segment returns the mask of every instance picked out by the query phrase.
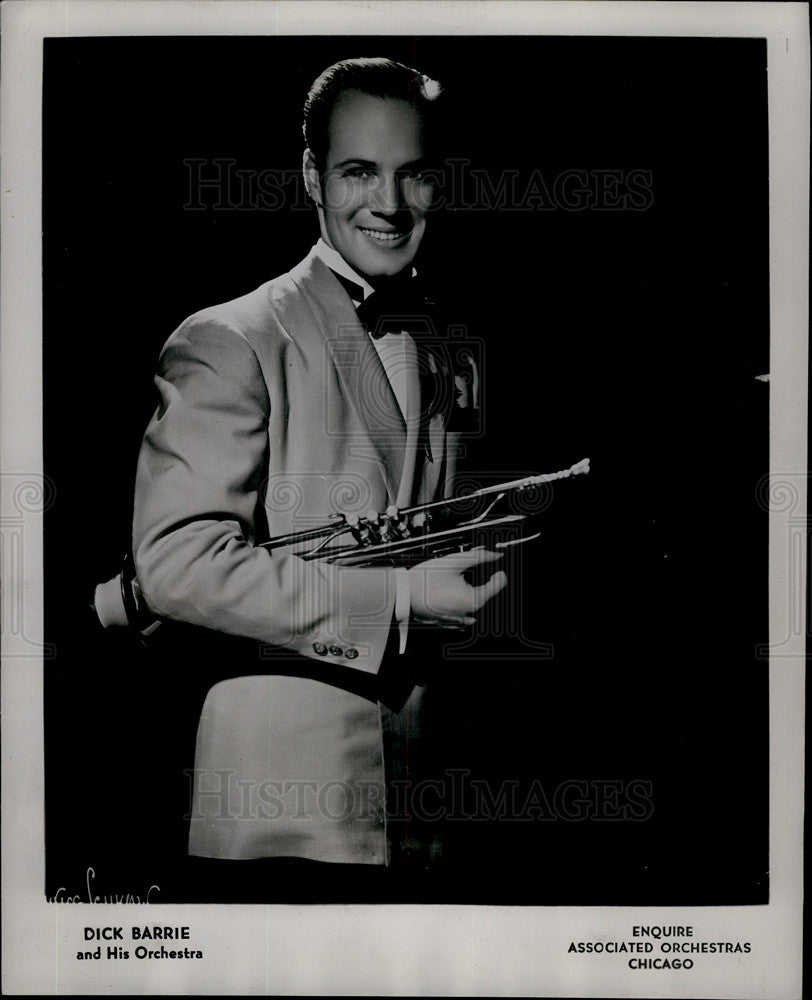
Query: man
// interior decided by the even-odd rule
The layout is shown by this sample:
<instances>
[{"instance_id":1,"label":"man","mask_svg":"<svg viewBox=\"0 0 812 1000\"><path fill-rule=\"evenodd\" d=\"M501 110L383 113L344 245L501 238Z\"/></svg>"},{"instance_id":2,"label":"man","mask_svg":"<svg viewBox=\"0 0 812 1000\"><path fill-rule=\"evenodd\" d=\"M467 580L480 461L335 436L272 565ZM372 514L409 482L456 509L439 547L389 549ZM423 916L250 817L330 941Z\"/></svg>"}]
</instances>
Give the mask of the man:
<instances>
[{"instance_id":1,"label":"man","mask_svg":"<svg viewBox=\"0 0 812 1000\"><path fill-rule=\"evenodd\" d=\"M198 729L189 853L196 857L234 861L281 858L342 865L383 866L396 863L400 845L387 838L385 781L408 773L411 734L418 732L422 690L408 671L409 622L450 628L473 623L475 613L507 584L501 571L476 588L464 580L465 571L499 558L485 551L433 559L412 569L340 568L256 546L262 539L322 523L332 508L358 514L440 498L454 477L443 410L429 411L415 338L399 328L374 340L359 318L380 298L385 304L406 291L431 207L433 186L426 169L435 141L432 114L440 88L413 69L384 59L356 59L330 66L313 85L305 107L304 182L318 212L321 239L294 270L231 302L201 311L184 322L165 345L156 378L161 403L145 435L137 472L133 543L136 574L147 605L160 616L272 645L276 655L247 664L243 676L229 676L209 690Z\"/></svg>"}]
</instances>

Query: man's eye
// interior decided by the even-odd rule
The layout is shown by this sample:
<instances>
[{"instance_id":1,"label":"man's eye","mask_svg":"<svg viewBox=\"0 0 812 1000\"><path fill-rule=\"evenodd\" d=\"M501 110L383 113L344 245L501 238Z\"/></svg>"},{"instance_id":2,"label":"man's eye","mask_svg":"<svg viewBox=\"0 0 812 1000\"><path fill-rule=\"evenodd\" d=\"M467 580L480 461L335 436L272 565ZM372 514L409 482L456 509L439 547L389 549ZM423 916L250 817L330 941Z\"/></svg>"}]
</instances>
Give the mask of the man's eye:
<instances>
[{"instance_id":1,"label":"man's eye","mask_svg":"<svg viewBox=\"0 0 812 1000\"><path fill-rule=\"evenodd\" d=\"M403 177L404 180L416 183L422 183L431 182L433 178L430 171L427 169L414 169L416 170L404 172Z\"/></svg>"},{"instance_id":2,"label":"man's eye","mask_svg":"<svg viewBox=\"0 0 812 1000\"><path fill-rule=\"evenodd\" d=\"M345 172L345 176L360 179L369 179L374 176L374 172L367 168L357 167L355 168L351 168Z\"/></svg>"}]
</instances>

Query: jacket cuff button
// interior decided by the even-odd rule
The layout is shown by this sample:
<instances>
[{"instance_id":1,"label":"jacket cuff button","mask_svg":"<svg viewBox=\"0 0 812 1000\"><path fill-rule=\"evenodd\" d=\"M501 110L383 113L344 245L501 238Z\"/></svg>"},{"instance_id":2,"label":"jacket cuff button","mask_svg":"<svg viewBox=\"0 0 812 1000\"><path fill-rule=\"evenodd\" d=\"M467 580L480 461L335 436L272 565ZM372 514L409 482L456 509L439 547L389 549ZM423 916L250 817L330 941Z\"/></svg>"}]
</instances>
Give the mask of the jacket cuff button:
<instances>
[{"instance_id":1,"label":"jacket cuff button","mask_svg":"<svg viewBox=\"0 0 812 1000\"><path fill-rule=\"evenodd\" d=\"M326 655L327 651L326 645L320 642L313 643L313 649L316 654L320 656Z\"/></svg>"},{"instance_id":2,"label":"jacket cuff button","mask_svg":"<svg viewBox=\"0 0 812 1000\"><path fill-rule=\"evenodd\" d=\"M351 660L357 658L358 654L358 650L354 648L348 648L345 654L346 658Z\"/></svg>"},{"instance_id":3,"label":"jacket cuff button","mask_svg":"<svg viewBox=\"0 0 812 1000\"><path fill-rule=\"evenodd\" d=\"M338 657L342 655L343 651L342 647L335 645L330 647L329 651L332 656Z\"/></svg>"}]
</instances>

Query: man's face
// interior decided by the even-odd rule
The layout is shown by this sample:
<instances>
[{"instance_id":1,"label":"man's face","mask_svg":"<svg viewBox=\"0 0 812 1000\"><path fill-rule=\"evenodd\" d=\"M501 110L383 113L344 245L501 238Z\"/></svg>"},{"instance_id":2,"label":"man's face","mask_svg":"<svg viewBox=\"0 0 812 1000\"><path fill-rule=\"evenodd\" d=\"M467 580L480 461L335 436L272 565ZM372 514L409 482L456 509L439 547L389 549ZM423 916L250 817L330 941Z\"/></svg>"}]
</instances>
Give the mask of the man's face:
<instances>
[{"instance_id":1,"label":"man's face","mask_svg":"<svg viewBox=\"0 0 812 1000\"><path fill-rule=\"evenodd\" d=\"M320 180L311 159L306 158L306 175L310 193L321 206L319 213L322 238L332 247L360 274L374 283L376 277L395 275L411 265L425 231L425 218L434 193L433 182L424 175L423 120L421 112L404 100L379 98L354 90L341 92L335 103L329 123L326 168Z\"/></svg>"}]
</instances>

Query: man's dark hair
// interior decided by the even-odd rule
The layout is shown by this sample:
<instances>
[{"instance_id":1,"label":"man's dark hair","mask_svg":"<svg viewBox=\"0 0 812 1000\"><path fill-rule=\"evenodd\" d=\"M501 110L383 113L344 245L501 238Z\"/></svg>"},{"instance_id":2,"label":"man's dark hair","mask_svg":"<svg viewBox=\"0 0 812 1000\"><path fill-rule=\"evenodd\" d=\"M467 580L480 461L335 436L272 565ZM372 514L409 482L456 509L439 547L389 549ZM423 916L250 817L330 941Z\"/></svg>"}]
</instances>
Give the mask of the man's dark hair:
<instances>
[{"instance_id":1,"label":"man's dark hair","mask_svg":"<svg viewBox=\"0 0 812 1000\"><path fill-rule=\"evenodd\" d=\"M421 72L404 64L389 59L377 57L373 58L356 58L339 61L322 72L311 87L304 105L303 133L306 145L310 150L320 171L325 168L328 145L328 126L333 107L340 93L346 90L356 90L375 97L401 99L421 109L425 120L428 116L427 111L435 105L442 92L441 84Z\"/></svg>"}]
</instances>

